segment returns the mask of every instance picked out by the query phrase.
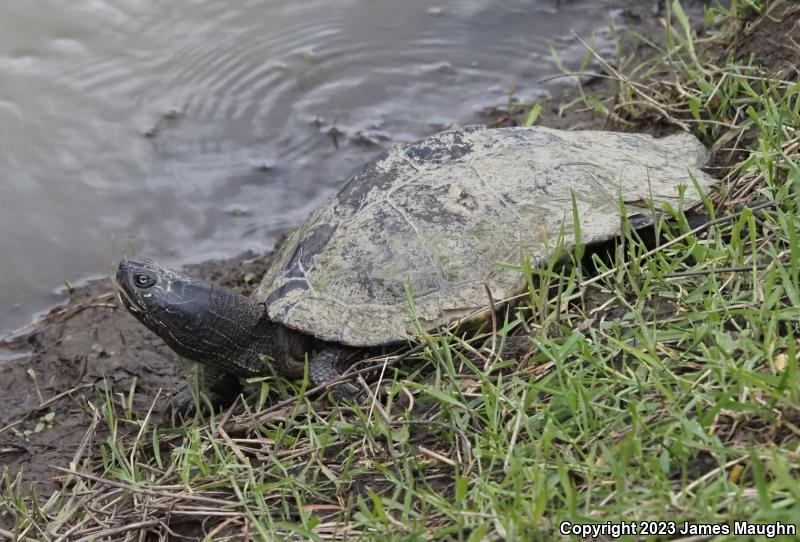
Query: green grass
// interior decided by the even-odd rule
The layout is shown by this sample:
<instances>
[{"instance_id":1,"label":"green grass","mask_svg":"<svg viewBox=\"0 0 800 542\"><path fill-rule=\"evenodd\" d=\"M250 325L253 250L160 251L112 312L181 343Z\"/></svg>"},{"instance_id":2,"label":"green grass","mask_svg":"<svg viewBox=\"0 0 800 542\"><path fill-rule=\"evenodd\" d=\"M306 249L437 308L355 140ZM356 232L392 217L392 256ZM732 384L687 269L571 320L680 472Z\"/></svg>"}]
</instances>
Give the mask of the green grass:
<instances>
[{"instance_id":1,"label":"green grass","mask_svg":"<svg viewBox=\"0 0 800 542\"><path fill-rule=\"evenodd\" d=\"M239 540L243 536L266 540L548 540L559 537L560 522L584 523L665 520L729 524L737 520L795 525L800 517L800 386L797 363L800 304L800 170L799 166L800 86L730 57L720 63L694 34L677 2L670 7L666 45L653 61L632 67L623 54L608 72L618 82L613 96L591 96L583 89L584 106L634 124L649 116L688 129L742 160L730 162L722 189L704 203L716 221L693 231L680 211L671 211L658 225L667 242L650 251L630 229L609 262L594 258L601 274L593 275L577 257L571 266L519 267L530 285L522 301L479 330L421 337L418 352L401 363L377 361L384 391L342 408L308 400L299 384L274 378L261 379L260 405L238 406L218 418L194 421L177 429L158 427L130 408L133 389L104 397L95 418L110 429L99 462L79 452L62 490L49 497L27 495L18 482L5 477L0 506L15 514L15 539L122 539L141 528L168 534L191 523L210 540ZM736 30L735 17L776 17L787 3L749 0L706 12L719 41ZM506 360L503 345L512 342L529 346ZM700 539L739 540L762 537L723 535ZM276 406L265 402L268 392L284 400ZM539 103L527 118L538 118Z\"/></svg>"}]
</instances>

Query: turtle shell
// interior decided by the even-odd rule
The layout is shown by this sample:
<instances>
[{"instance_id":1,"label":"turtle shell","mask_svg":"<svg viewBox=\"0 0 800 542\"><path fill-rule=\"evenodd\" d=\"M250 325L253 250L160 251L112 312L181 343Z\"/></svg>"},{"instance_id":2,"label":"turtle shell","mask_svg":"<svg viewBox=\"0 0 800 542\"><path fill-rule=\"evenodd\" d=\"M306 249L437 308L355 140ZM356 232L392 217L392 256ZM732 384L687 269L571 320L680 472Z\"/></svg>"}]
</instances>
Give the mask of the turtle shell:
<instances>
[{"instance_id":1,"label":"turtle shell","mask_svg":"<svg viewBox=\"0 0 800 542\"><path fill-rule=\"evenodd\" d=\"M682 206L689 206L701 199L690 177L705 192L716 180L700 170L707 160L707 150L694 136L684 133L657 139L647 135L593 131L563 131L541 127L488 129L479 125L440 133L413 143L398 145L356 171L339 191L326 201L281 245L254 296L266 305L270 319L327 341L354 346L376 346L404 340L422 330L434 329L468 315L488 311L487 285L495 301L521 293L527 285L523 274L511 268L528 258L536 265L548 261L563 232L563 246L574 247L573 196L580 219L582 240L586 244L606 240L620 233L620 197L629 216L639 215L638 225L653 221L646 202L651 197L657 210L666 202L679 207L679 186L686 185Z\"/></svg>"}]
</instances>

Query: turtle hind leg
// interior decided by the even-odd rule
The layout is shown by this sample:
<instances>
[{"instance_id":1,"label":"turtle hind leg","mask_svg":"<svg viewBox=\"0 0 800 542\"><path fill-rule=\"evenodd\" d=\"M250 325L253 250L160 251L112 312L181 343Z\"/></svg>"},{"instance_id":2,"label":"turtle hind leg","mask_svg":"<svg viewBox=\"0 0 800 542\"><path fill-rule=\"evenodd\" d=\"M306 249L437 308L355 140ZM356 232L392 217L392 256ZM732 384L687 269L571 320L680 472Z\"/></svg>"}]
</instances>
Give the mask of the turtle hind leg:
<instances>
[{"instance_id":1,"label":"turtle hind leg","mask_svg":"<svg viewBox=\"0 0 800 542\"><path fill-rule=\"evenodd\" d=\"M311 382L314 387L326 384L331 381L339 378L341 374L336 367L336 363L340 358L345 356L350 353L341 348L329 347L317 353L311 360L309 368L309 374ZM355 398L360 392L359 388L350 382L343 382L332 387L331 391L334 401L339 402L346 400Z\"/></svg>"}]
</instances>

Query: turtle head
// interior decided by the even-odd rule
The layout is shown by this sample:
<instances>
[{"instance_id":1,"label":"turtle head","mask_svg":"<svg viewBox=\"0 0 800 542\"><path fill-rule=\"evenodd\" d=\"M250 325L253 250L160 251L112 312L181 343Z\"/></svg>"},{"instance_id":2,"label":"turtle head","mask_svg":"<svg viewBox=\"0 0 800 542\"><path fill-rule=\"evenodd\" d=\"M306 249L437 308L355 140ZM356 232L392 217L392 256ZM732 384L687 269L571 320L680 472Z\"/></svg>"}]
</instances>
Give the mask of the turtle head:
<instances>
[{"instance_id":1,"label":"turtle head","mask_svg":"<svg viewBox=\"0 0 800 542\"><path fill-rule=\"evenodd\" d=\"M174 342L184 344L184 338L193 336L202 325L208 312L214 287L210 284L198 281L176 271L165 268L155 262L144 259L136 260L124 259L119 264L115 279L118 296L127 310L146 326L175 348Z\"/></svg>"},{"instance_id":2,"label":"turtle head","mask_svg":"<svg viewBox=\"0 0 800 542\"><path fill-rule=\"evenodd\" d=\"M272 324L266 315L264 306L254 302L238 293L213 284L196 280L182 273L166 268L150 260L123 259L119 264L114 280L120 301L131 314L157 335L182 357L208 365L226 373L252 375L264 368L260 353L272 353Z\"/></svg>"}]
</instances>

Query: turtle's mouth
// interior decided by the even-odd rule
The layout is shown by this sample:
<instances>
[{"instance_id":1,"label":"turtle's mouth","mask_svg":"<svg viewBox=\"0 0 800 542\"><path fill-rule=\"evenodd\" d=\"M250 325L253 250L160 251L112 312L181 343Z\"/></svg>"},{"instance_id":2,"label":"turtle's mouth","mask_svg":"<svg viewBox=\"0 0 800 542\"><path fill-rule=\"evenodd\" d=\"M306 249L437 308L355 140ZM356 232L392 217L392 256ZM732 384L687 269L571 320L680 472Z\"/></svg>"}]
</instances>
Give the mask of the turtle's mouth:
<instances>
[{"instance_id":1,"label":"turtle's mouth","mask_svg":"<svg viewBox=\"0 0 800 542\"><path fill-rule=\"evenodd\" d=\"M137 313L141 311L141 310L130 298L123 288L117 287L117 297L122 305L128 310L133 313Z\"/></svg>"},{"instance_id":2,"label":"turtle's mouth","mask_svg":"<svg viewBox=\"0 0 800 542\"><path fill-rule=\"evenodd\" d=\"M124 261L119 263L119 267L115 275L112 275L112 282L115 288L118 299L123 306L132 313L137 313L142 312L142 308L140 306L132 297L125 286L128 276L128 267Z\"/></svg>"}]
</instances>

